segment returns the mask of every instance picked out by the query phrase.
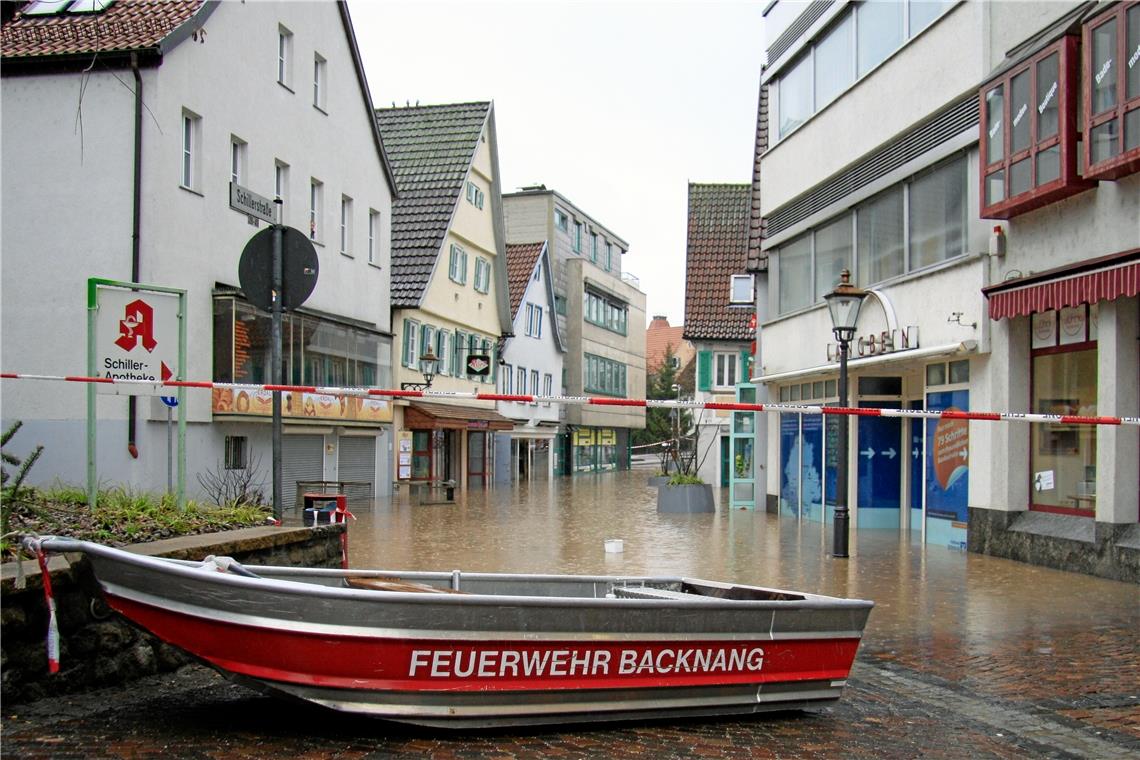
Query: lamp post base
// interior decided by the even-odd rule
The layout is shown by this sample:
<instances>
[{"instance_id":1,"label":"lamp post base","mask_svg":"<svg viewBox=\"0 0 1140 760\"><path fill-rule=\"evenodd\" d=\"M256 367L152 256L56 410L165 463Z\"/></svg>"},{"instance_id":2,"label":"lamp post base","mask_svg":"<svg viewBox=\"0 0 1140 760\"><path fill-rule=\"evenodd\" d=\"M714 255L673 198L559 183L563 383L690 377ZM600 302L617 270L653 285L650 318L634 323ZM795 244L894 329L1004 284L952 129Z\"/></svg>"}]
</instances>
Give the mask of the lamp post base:
<instances>
[{"instance_id":1,"label":"lamp post base","mask_svg":"<svg viewBox=\"0 0 1140 760\"><path fill-rule=\"evenodd\" d=\"M834 531L833 548L832 556L838 558L847 558L849 555L848 551L849 547L848 543L849 529L849 510L845 507L840 507L836 509L833 526Z\"/></svg>"}]
</instances>

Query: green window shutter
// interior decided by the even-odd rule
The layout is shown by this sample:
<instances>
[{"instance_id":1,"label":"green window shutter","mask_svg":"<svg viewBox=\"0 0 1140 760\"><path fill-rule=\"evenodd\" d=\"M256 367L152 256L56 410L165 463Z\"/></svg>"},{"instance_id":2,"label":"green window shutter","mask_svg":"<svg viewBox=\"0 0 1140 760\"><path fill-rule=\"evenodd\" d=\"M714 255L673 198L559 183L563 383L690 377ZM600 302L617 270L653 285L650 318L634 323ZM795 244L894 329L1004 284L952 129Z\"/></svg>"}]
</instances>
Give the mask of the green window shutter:
<instances>
[{"instance_id":1,"label":"green window shutter","mask_svg":"<svg viewBox=\"0 0 1140 760\"><path fill-rule=\"evenodd\" d=\"M713 357L711 351L699 351L697 358L697 389L701 391L709 391L712 387L712 369Z\"/></svg>"}]
</instances>

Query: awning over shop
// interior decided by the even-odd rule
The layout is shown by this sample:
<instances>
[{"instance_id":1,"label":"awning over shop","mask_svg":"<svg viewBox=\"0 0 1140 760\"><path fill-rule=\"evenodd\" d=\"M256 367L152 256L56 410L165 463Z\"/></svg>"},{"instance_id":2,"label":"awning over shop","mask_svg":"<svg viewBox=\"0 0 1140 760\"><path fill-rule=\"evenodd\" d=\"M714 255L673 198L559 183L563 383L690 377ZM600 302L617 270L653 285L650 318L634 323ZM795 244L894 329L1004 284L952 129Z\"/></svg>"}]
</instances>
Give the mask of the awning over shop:
<instances>
[{"instance_id":1,"label":"awning over shop","mask_svg":"<svg viewBox=\"0 0 1140 760\"><path fill-rule=\"evenodd\" d=\"M850 371L869 368L880 369L894 364L924 360L945 356L949 357L976 352L978 344L976 340L968 340L960 342L938 345L930 347L892 352L875 356L851 359L848 364ZM781 383L828 377L834 374L838 369L838 363L830 363L801 369L753 377L748 380L752 383Z\"/></svg>"},{"instance_id":2,"label":"awning over shop","mask_svg":"<svg viewBox=\"0 0 1140 760\"><path fill-rule=\"evenodd\" d=\"M983 288L983 293L989 300L989 316L995 320L1070 307L1123 297L1136 296L1140 291L1140 248L1037 273Z\"/></svg>"},{"instance_id":3,"label":"awning over shop","mask_svg":"<svg viewBox=\"0 0 1140 760\"><path fill-rule=\"evenodd\" d=\"M420 429L496 430L500 431L511 430L514 426L513 421L490 409L485 408L422 402L413 402L404 411L405 428L411 430Z\"/></svg>"}]
</instances>

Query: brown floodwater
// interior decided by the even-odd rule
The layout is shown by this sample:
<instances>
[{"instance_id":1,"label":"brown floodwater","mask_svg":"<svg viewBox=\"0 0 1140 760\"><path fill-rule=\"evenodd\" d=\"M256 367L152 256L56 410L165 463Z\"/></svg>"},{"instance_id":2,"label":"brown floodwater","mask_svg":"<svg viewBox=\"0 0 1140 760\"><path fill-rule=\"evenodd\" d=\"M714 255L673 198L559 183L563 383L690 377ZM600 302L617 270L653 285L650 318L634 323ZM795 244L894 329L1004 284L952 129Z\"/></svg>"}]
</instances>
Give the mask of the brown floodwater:
<instances>
[{"instance_id":1,"label":"brown floodwater","mask_svg":"<svg viewBox=\"0 0 1140 760\"><path fill-rule=\"evenodd\" d=\"M924 635L955 628L972 638L1029 631L1039 635L1054 627L1080 620L1119 623L1140 630L1140 587L919 542L916 536L885 530L851 530L850 559L831 558L831 526L747 510L730 510L722 502L715 514L658 514L655 489L647 486L649 471L632 470L524 483L461 495L457 504L409 504L406 497L377 500L372 508L354 509L358 519L350 527L350 564L354 567L414 570L449 570L535 573L634 574L682 575L875 601L867 638ZM605 540L622 539L624 552L606 553Z\"/></svg>"}]
</instances>

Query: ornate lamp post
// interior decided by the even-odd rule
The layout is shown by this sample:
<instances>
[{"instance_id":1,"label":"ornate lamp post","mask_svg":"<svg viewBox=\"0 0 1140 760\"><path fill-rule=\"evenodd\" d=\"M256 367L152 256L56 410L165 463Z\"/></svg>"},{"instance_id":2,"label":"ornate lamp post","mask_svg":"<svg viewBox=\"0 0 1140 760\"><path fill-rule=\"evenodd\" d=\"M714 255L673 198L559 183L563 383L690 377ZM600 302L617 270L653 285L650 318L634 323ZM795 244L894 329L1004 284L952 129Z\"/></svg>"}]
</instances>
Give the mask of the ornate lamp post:
<instances>
[{"instance_id":1,"label":"ornate lamp post","mask_svg":"<svg viewBox=\"0 0 1140 760\"><path fill-rule=\"evenodd\" d=\"M850 272L846 268L841 274L840 282L834 290L824 296L829 309L835 337L839 345L839 407L848 407L848 387L847 366L850 343L854 337L860 308L867 292L850 284ZM839 415L839 446L837 472L836 505L834 520L833 557L848 558L849 536L849 512L847 504L848 480L848 437L849 421L847 415Z\"/></svg>"},{"instance_id":2,"label":"ornate lamp post","mask_svg":"<svg viewBox=\"0 0 1140 760\"><path fill-rule=\"evenodd\" d=\"M419 390L421 391L429 389L436 373L438 364L438 359L434 354L430 346L425 353L419 359L419 368L424 378L424 383L401 383L401 390Z\"/></svg>"}]
</instances>

